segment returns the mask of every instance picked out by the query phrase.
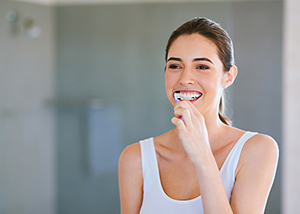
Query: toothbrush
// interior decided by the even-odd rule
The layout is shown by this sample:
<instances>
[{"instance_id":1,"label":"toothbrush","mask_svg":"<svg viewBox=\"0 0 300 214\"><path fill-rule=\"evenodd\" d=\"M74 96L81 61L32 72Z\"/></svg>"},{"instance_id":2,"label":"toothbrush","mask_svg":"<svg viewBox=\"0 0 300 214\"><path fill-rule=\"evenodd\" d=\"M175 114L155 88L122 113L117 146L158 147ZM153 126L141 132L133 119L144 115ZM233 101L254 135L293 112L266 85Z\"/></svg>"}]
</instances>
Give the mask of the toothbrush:
<instances>
[{"instance_id":1,"label":"toothbrush","mask_svg":"<svg viewBox=\"0 0 300 214\"><path fill-rule=\"evenodd\" d=\"M176 103L180 101L180 92L175 92L174 95L175 101Z\"/></svg>"},{"instance_id":2,"label":"toothbrush","mask_svg":"<svg viewBox=\"0 0 300 214\"><path fill-rule=\"evenodd\" d=\"M175 101L176 103L180 101L180 92L175 92L174 95ZM180 117L182 121L184 120L182 116Z\"/></svg>"}]
</instances>

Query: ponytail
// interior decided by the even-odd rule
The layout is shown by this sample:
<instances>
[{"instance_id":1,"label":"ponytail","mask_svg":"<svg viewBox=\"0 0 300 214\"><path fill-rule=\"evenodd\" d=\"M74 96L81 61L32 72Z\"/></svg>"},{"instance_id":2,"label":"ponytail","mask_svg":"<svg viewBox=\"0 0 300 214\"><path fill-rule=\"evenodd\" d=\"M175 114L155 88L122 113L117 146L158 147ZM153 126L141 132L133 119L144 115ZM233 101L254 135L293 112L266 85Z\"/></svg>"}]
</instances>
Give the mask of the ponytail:
<instances>
[{"instance_id":1,"label":"ponytail","mask_svg":"<svg viewBox=\"0 0 300 214\"><path fill-rule=\"evenodd\" d=\"M225 110L225 104L224 100L225 101L224 95L223 93L220 99L219 110L218 114L219 118L224 124L229 125L230 125L230 120L226 117L224 112Z\"/></svg>"}]
</instances>

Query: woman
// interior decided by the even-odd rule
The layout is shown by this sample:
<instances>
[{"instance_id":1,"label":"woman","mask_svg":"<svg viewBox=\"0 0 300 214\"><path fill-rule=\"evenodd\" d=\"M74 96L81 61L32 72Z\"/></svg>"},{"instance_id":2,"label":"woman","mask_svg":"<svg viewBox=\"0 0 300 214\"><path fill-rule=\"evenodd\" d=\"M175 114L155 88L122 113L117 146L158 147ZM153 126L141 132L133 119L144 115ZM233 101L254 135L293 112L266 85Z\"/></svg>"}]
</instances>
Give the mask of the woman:
<instances>
[{"instance_id":1,"label":"woman","mask_svg":"<svg viewBox=\"0 0 300 214\"><path fill-rule=\"evenodd\" d=\"M222 96L223 90L233 83L237 74L237 68L234 63L232 42L226 31L221 28L218 24L206 18L195 18L185 23L172 33L166 48L165 89L169 100L174 107L174 116L171 120L176 128L160 136L142 141L129 146L122 152L119 162L119 181L121 208L121 214L146 214L150 213L157 214L175 213L189 214L199 213L211 214L242 213L252 214L263 213L266 203L276 172L278 157L278 148L276 143L271 137L261 134L249 132L232 127L222 113L223 100Z\"/></svg>"}]
</instances>

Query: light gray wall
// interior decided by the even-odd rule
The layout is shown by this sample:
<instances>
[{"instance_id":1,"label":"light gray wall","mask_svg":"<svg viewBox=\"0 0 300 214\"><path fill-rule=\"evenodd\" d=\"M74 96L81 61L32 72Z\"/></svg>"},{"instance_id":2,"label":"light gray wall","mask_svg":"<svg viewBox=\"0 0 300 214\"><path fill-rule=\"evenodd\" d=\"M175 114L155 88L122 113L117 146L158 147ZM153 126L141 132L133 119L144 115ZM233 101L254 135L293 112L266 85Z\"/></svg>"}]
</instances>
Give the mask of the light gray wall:
<instances>
[{"instance_id":1,"label":"light gray wall","mask_svg":"<svg viewBox=\"0 0 300 214\"><path fill-rule=\"evenodd\" d=\"M300 152L299 135L299 126L300 114L297 113L300 108L300 99L299 95L300 89L300 69L299 65L300 55L299 49L300 45L300 15L299 11L300 5L300 1L296 0L284 0L284 15L283 34L284 40L283 63L283 131L283 141L284 149L282 153L283 158L282 171L282 193L283 197L282 204L282 209L283 213L294 214L298 213L300 206L300 185L299 181L300 171L299 165L300 161L299 150Z\"/></svg>"},{"instance_id":2,"label":"light gray wall","mask_svg":"<svg viewBox=\"0 0 300 214\"><path fill-rule=\"evenodd\" d=\"M71 6L39 6L34 4L16 3L0 0L0 7L0 88L0 164L0 213L22 213L71 214L82 213L119 213L117 173L117 163L120 152L127 145L145 138L158 135L171 129L172 106L168 102L164 89L164 50L167 39L172 30L190 18L197 16L206 16L220 23L232 36L234 42L239 75L234 85L228 90L230 113L235 125L244 129L266 133L274 137L281 147L281 123L282 11L282 1L189 3L183 3ZM36 19L43 29L42 37L35 39L26 38L21 28L18 34L11 34L9 23L5 19L6 13L13 8ZM270 199L266 213L280 213L280 180L281 176L279 171Z\"/></svg>"},{"instance_id":3,"label":"light gray wall","mask_svg":"<svg viewBox=\"0 0 300 214\"><path fill-rule=\"evenodd\" d=\"M172 108L166 97L164 89L164 48L168 37L172 30L184 21L200 14L220 20L226 23L230 21L229 13L232 5L221 3L209 4L144 4L59 7L57 11L57 52L58 56L57 79L57 96L63 99L71 100L69 105L60 106L58 110L58 179L58 213L88 213L96 213L100 210L104 213L119 213L119 204L117 174L117 158L111 161L113 163L109 172L103 172L95 175L88 161L91 155L87 151L91 145L89 141L88 130L79 128L88 126L90 109L89 104L91 98L99 98L102 102L102 108L99 112L112 108L116 109L113 115L119 115L118 121L122 124L118 133L113 128L106 130L113 135L118 135L121 141L112 142L118 155L125 146L147 137L158 135L174 127L169 123L172 116ZM110 145L107 139L99 140L99 143ZM99 151L99 156L105 156L105 151ZM222 14L218 11L227 11Z\"/></svg>"},{"instance_id":4,"label":"light gray wall","mask_svg":"<svg viewBox=\"0 0 300 214\"><path fill-rule=\"evenodd\" d=\"M235 125L241 128L249 130L256 131L271 135L278 143L281 150L282 146L282 65L282 55L283 37L282 39L283 6L283 2L249 2L247 3L237 2L233 4L234 18L234 40L236 55L236 60L239 67L239 72L237 80L233 87L233 121ZM266 213L279 213L281 208L281 158L278 171L274 185L269 199L268 208Z\"/></svg>"},{"instance_id":5,"label":"light gray wall","mask_svg":"<svg viewBox=\"0 0 300 214\"><path fill-rule=\"evenodd\" d=\"M96 174L98 158L92 158L91 148L97 149L91 139L90 129L99 127L100 136L109 133L117 136L115 141L107 137L95 138L97 143L109 145L112 156L117 156L124 147L141 139L158 135L172 128L170 121L172 114L172 108L166 97L164 89L164 50L167 39L172 30L187 20L197 16L206 16L220 23L231 34L235 44L237 64L240 72L236 83L229 91L229 105L233 110L228 113L233 116L233 123L241 128L271 134L281 145L281 85L282 7L282 2L261 2L222 2L203 3L103 5L81 6L61 6L57 8L57 65L56 94L59 99L69 101L60 103L57 109L58 127L57 132L58 176L58 213L98 213L100 209L104 213L118 213L117 160L106 156L106 150L99 149L99 156L105 157L111 164L109 168ZM280 183L276 181L266 213L280 213ZM121 127L109 126L106 130L102 130L108 120L106 119L94 127L91 123L92 118L96 118L93 112L99 115L109 112L112 121L120 121ZM101 103L96 109L91 106L94 98L99 98Z\"/></svg>"},{"instance_id":6,"label":"light gray wall","mask_svg":"<svg viewBox=\"0 0 300 214\"><path fill-rule=\"evenodd\" d=\"M55 210L54 200L55 194L55 188L54 119L53 111L45 106L45 101L54 96L54 37L53 14L52 8L47 7L1 0L0 5L0 126L0 214L54 214ZM26 36L23 25L23 21L29 17L34 18L43 30L41 38L31 39ZM6 13L12 10L19 11L19 20L12 26L6 19Z\"/></svg>"}]
</instances>

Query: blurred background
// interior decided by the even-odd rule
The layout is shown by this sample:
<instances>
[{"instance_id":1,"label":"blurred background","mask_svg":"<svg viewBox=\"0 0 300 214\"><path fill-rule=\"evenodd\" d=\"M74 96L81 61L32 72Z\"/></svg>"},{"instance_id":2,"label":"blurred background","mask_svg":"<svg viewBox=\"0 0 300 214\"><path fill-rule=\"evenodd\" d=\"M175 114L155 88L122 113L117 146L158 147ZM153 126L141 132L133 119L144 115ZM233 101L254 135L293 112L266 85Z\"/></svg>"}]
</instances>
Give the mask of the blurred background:
<instances>
[{"instance_id":1,"label":"blurred background","mask_svg":"<svg viewBox=\"0 0 300 214\"><path fill-rule=\"evenodd\" d=\"M286 2L281 0L241 1L107 1L103 0L85 1L50 0L22 1L0 0L0 214L92 214L101 213L110 214L119 213L119 202L117 168L119 155L126 146L145 138L159 135L173 128L170 122L172 115L172 107L165 94L164 85L164 51L167 40L172 31L184 22L196 16L205 16L221 24L231 35L235 48L236 63L239 69L239 73L235 83L227 92L228 114L233 121L234 126L244 129L268 134L275 138L281 149L285 138L284 124L288 123L284 116L288 100L285 96L288 90L285 86L283 68L288 66L284 61L284 42ZM292 209L285 209L284 201L294 201L295 208L299 195L292 186L291 194L282 190L283 177L282 162L284 155L280 160L277 176L269 199L266 214L295 213Z\"/></svg>"}]
</instances>

